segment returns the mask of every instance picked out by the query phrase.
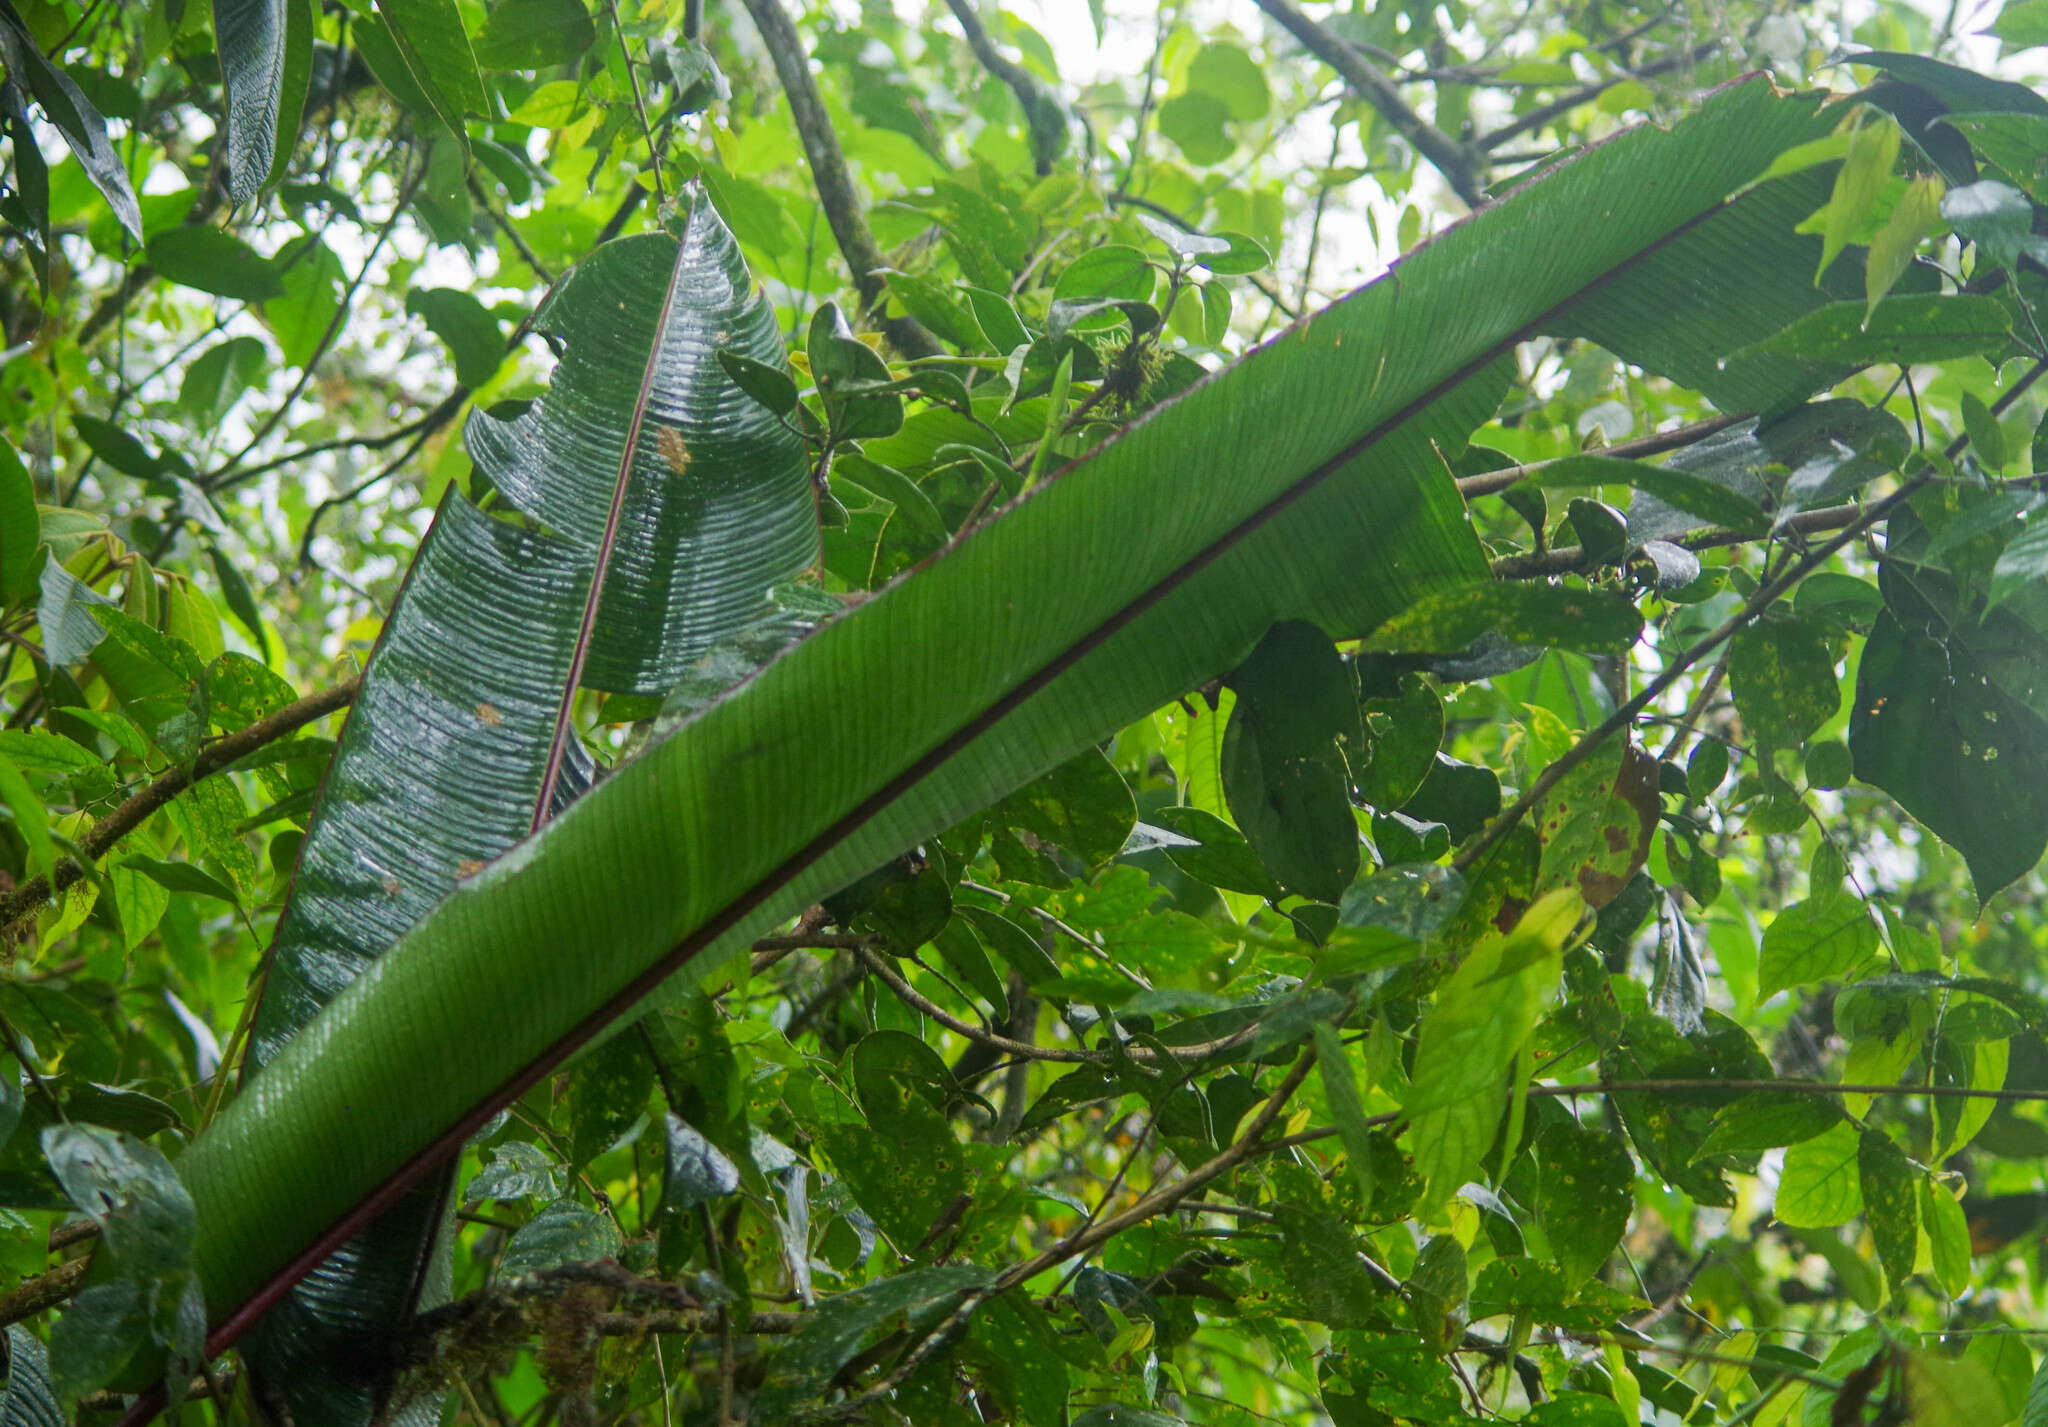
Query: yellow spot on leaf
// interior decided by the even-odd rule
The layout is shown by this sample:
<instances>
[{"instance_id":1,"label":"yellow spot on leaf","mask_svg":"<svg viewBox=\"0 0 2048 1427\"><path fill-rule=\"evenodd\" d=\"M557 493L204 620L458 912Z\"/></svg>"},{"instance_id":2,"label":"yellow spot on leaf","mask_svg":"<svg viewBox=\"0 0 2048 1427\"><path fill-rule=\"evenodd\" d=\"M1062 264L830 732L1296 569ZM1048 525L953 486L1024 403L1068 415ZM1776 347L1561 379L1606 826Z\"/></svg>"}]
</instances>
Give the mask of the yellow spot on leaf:
<instances>
[{"instance_id":1,"label":"yellow spot on leaf","mask_svg":"<svg viewBox=\"0 0 2048 1427\"><path fill-rule=\"evenodd\" d=\"M681 432L673 427L660 427L657 436L657 448L663 460L673 473L680 475L686 473L692 458Z\"/></svg>"}]
</instances>

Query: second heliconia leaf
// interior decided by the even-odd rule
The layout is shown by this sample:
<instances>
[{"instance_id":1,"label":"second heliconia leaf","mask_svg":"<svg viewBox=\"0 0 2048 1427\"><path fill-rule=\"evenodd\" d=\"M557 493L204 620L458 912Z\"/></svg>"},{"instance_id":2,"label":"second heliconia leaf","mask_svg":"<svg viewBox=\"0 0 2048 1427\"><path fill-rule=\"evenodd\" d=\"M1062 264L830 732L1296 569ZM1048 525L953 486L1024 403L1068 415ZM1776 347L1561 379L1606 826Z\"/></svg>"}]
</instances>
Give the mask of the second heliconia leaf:
<instances>
[{"instance_id":1,"label":"second heliconia leaf","mask_svg":"<svg viewBox=\"0 0 2048 1427\"><path fill-rule=\"evenodd\" d=\"M601 247L566 279L535 320L563 352L548 393L512 420L474 414L467 441L480 476L541 530L494 517L457 494L445 499L368 666L300 856L291 899L281 917L253 1033L251 1064L255 1077L334 995L456 886L520 840L537 821L589 787L591 759L569 733L565 769L548 793L548 768L607 523L619 498L609 565L585 666L587 684L636 692L665 692L710 645L768 610L768 587L801 571L816 550L812 494L799 438L741 391L715 358L721 345L780 369L784 352L770 311L754 291L733 239L707 201L686 206L679 238L655 232ZM360 1344L409 1311L431 1251L444 1193L432 1184L371 1225L266 1320L249 1353L258 1389L303 1427L355 1427L386 1407L390 1365L362 1363Z\"/></svg>"}]
</instances>

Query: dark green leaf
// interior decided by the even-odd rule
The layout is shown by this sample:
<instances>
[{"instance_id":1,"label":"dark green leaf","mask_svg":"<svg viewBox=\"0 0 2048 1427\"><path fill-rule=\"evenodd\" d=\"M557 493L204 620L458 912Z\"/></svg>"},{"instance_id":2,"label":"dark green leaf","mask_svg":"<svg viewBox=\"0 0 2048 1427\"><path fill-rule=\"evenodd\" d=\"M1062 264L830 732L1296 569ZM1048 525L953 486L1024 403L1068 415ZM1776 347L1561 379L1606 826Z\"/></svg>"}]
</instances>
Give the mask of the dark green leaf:
<instances>
[{"instance_id":1,"label":"dark green leaf","mask_svg":"<svg viewBox=\"0 0 2048 1427\"><path fill-rule=\"evenodd\" d=\"M1364 749L1349 760L1359 798L1378 809L1397 809L1413 796L1433 766L1444 731L1444 703L1435 689L1421 674L1396 674L1376 668L1375 661L1361 659L1358 665L1362 687L1360 711Z\"/></svg>"},{"instance_id":2,"label":"dark green leaf","mask_svg":"<svg viewBox=\"0 0 2048 1427\"><path fill-rule=\"evenodd\" d=\"M484 385L497 371L506 354L505 340L497 322L478 300L466 292L449 288L412 289L406 295L406 311L420 317L449 350L458 383L472 391Z\"/></svg>"},{"instance_id":3,"label":"dark green leaf","mask_svg":"<svg viewBox=\"0 0 2048 1427\"><path fill-rule=\"evenodd\" d=\"M1980 898L1987 898L2033 868L2048 843L2048 803L2036 779L1999 770L2048 767L2048 729L2032 707L2009 691L2003 674L1962 641L1909 631L1888 611L1874 628L1861 659L1849 738L1857 777L1890 793L1904 809L1965 856Z\"/></svg>"},{"instance_id":4,"label":"dark green leaf","mask_svg":"<svg viewBox=\"0 0 2048 1427\"><path fill-rule=\"evenodd\" d=\"M1224 820L1204 810L1187 806L1165 806L1151 813L1152 822L1192 842L1166 847L1165 856L1180 870L1212 887L1276 899L1281 895L1280 888L1241 833Z\"/></svg>"},{"instance_id":5,"label":"dark green leaf","mask_svg":"<svg viewBox=\"0 0 2048 1427\"><path fill-rule=\"evenodd\" d=\"M108 139L104 118L65 72L51 63L10 6L0 13L0 55L10 80L25 84L50 122L58 128L90 181L106 200L120 226L138 243L143 240L144 230L137 198L126 167Z\"/></svg>"},{"instance_id":6,"label":"dark green leaf","mask_svg":"<svg viewBox=\"0 0 2048 1427\"><path fill-rule=\"evenodd\" d=\"M1225 735L1221 759L1224 792L1235 821L1273 876L1285 887L1321 901L1335 903L1358 872L1359 834L1348 798L1348 775L1343 750L1359 745L1358 705L1352 676L1325 635L1307 624L1282 624L1269 631L1251 657L1231 675L1237 698Z\"/></svg>"},{"instance_id":7,"label":"dark green leaf","mask_svg":"<svg viewBox=\"0 0 2048 1427\"><path fill-rule=\"evenodd\" d=\"M1821 1135L1842 1121L1842 1111L1832 1097L1804 1094L1779 1094L1759 1090L1732 1102L1716 1114L1712 1129L1694 1156L1701 1159L1723 1155L1753 1155L1768 1149L1790 1146Z\"/></svg>"},{"instance_id":8,"label":"dark green leaf","mask_svg":"<svg viewBox=\"0 0 2048 1427\"><path fill-rule=\"evenodd\" d=\"M1594 454L1581 454L1546 463L1531 479L1543 489L1622 485L1648 493L1673 508L1722 526L1745 531L1759 531L1768 523L1761 508L1739 491L1705 476L1680 469Z\"/></svg>"},{"instance_id":9,"label":"dark green leaf","mask_svg":"<svg viewBox=\"0 0 2048 1427\"><path fill-rule=\"evenodd\" d=\"M7 1326L5 1386L0 1389L0 1423L7 1427L64 1427L66 1418L50 1381L48 1356L43 1344L22 1325Z\"/></svg>"},{"instance_id":10,"label":"dark green leaf","mask_svg":"<svg viewBox=\"0 0 2048 1427\"><path fill-rule=\"evenodd\" d=\"M39 518L33 480L11 444L0 439L0 606L12 607L26 604L39 593L37 551L40 537Z\"/></svg>"},{"instance_id":11,"label":"dark green leaf","mask_svg":"<svg viewBox=\"0 0 2048 1427\"><path fill-rule=\"evenodd\" d=\"M621 1248L620 1236L608 1218L569 1199L559 1199L545 1206L513 1235L496 1267L499 1280L512 1280L572 1264L586 1263L616 1257Z\"/></svg>"},{"instance_id":12,"label":"dark green leaf","mask_svg":"<svg viewBox=\"0 0 2048 1427\"><path fill-rule=\"evenodd\" d=\"M1351 1060L1335 1027L1328 1021L1317 1021L1313 1030L1318 1069L1328 1103L1364 1203L1371 1204L1374 1191L1371 1134Z\"/></svg>"},{"instance_id":13,"label":"dark green leaf","mask_svg":"<svg viewBox=\"0 0 2048 1427\"><path fill-rule=\"evenodd\" d=\"M1859 1138L1858 1169L1865 1216L1894 1297L1900 1292L1912 1272L1918 1234L1917 1176L1906 1156L1881 1129L1865 1127Z\"/></svg>"},{"instance_id":14,"label":"dark green leaf","mask_svg":"<svg viewBox=\"0 0 2048 1427\"><path fill-rule=\"evenodd\" d=\"M240 239L224 231L207 227L177 227L153 236L147 244L149 261L162 277L212 295L248 302L266 302L285 296L287 290L274 264Z\"/></svg>"},{"instance_id":15,"label":"dark green leaf","mask_svg":"<svg viewBox=\"0 0 2048 1427\"><path fill-rule=\"evenodd\" d=\"M1026 831L1042 841L1066 849L1085 864L1096 865L1121 852L1137 819L1135 805L1128 785L1107 758L1092 749L1077 756L1002 801L988 813L993 822Z\"/></svg>"},{"instance_id":16,"label":"dark green leaf","mask_svg":"<svg viewBox=\"0 0 2048 1427\"><path fill-rule=\"evenodd\" d=\"M377 0L378 13L388 24L390 36L418 88L444 126L466 146L463 116L468 113L488 113L488 105L474 55L455 0Z\"/></svg>"},{"instance_id":17,"label":"dark green leaf","mask_svg":"<svg viewBox=\"0 0 2048 1427\"><path fill-rule=\"evenodd\" d=\"M150 1340L149 1321L140 1283L124 1278L91 1285L75 1297L52 1329L50 1347L50 1390L61 1401L73 1401L85 1393L99 1389L112 1379Z\"/></svg>"},{"instance_id":18,"label":"dark green leaf","mask_svg":"<svg viewBox=\"0 0 2048 1427\"><path fill-rule=\"evenodd\" d=\"M569 1087L570 1159L574 1165L582 1166L609 1148L640 1121L655 1083L655 1069L640 1034L629 1032L613 1038L584 1059Z\"/></svg>"},{"instance_id":19,"label":"dark green leaf","mask_svg":"<svg viewBox=\"0 0 2048 1427\"><path fill-rule=\"evenodd\" d=\"M581 0L497 0L472 45L476 62L485 69L549 69L572 61L595 43L596 31Z\"/></svg>"},{"instance_id":20,"label":"dark green leaf","mask_svg":"<svg viewBox=\"0 0 2048 1427\"><path fill-rule=\"evenodd\" d=\"M233 889L191 862L162 860L139 853L129 853L124 856L120 865L137 872L170 891L215 898L234 905L239 901Z\"/></svg>"},{"instance_id":21,"label":"dark green leaf","mask_svg":"<svg viewBox=\"0 0 2048 1427\"><path fill-rule=\"evenodd\" d=\"M727 348L720 348L716 355L722 369L742 391L778 416L788 416L798 406L798 394L794 383L784 370Z\"/></svg>"},{"instance_id":22,"label":"dark green leaf","mask_svg":"<svg viewBox=\"0 0 2048 1427\"><path fill-rule=\"evenodd\" d=\"M226 148L229 194L237 206L252 203L276 166L281 114L286 107L286 85L292 25L292 0L213 0L214 33L226 95ZM294 121L287 142L296 137L297 125ZM303 77L297 99L304 105Z\"/></svg>"},{"instance_id":23,"label":"dark green leaf","mask_svg":"<svg viewBox=\"0 0 2048 1427\"><path fill-rule=\"evenodd\" d=\"M1538 1177L1535 1210L1550 1245L1552 1256L1574 1284L1595 1274L1618 1246L1634 1205L1634 1161L1618 1135L1601 1133L1569 1120L1560 1120L1541 1130L1532 1149Z\"/></svg>"},{"instance_id":24,"label":"dark green leaf","mask_svg":"<svg viewBox=\"0 0 2048 1427\"><path fill-rule=\"evenodd\" d=\"M49 1126L42 1131L42 1148L52 1173L76 1207L98 1224L104 1242L120 1272L139 1279L171 1278L185 1274L190 1262L195 1230L194 1204L168 1160L158 1150L127 1134L95 1125L64 1123Z\"/></svg>"},{"instance_id":25,"label":"dark green leaf","mask_svg":"<svg viewBox=\"0 0 2048 1427\"><path fill-rule=\"evenodd\" d=\"M766 1379L755 1402L755 1414L767 1421L781 1420L833 1377L875 1330L896 1321L930 1322L952 1306L962 1294L982 1287L990 1277L989 1271L972 1265L914 1269L823 1301L797 1334L769 1360Z\"/></svg>"}]
</instances>

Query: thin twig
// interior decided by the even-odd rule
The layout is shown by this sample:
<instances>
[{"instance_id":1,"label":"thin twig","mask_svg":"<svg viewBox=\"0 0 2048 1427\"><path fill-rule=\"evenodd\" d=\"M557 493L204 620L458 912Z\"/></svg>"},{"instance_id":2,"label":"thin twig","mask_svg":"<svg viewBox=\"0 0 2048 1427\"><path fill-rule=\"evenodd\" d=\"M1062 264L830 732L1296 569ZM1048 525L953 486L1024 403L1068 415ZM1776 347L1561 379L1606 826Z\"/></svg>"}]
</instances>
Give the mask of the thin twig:
<instances>
[{"instance_id":1,"label":"thin twig","mask_svg":"<svg viewBox=\"0 0 2048 1427\"><path fill-rule=\"evenodd\" d=\"M131 831L197 781L220 772L245 755L289 735L306 725L350 703L360 686L355 678L305 697L214 742L202 750L189 766L171 769L125 801L78 841L88 860L96 861ZM80 862L68 858L54 868L54 890L51 879L38 875L0 897L0 936L12 938L18 921L87 875Z\"/></svg>"},{"instance_id":2,"label":"thin twig","mask_svg":"<svg viewBox=\"0 0 2048 1427\"><path fill-rule=\"evenodd\" d=\"M1382 115L1445 179L1455 193L1469 206L1476 207L1487 201L1483 171L1473 151L1442 131L1408 105L1393 80L1373 64L1364 54L1306 15L1289 0L1255 0L1260 9L1286 29L1310 52L1334 70L1354 93Z\"/></svg>"},{"instance_id":3,"label":"thin twig","mask_svg":"<svg viewBox=\"0 0 2048 1427\"><path fill-rule=\"evenodd\" d=\"M1583 452L1457 478L1455 482L1459 494L1466 500L1497 493L1580 455L1627 459L1653 455L1687 447L1752 418L1746 413L1720 416Z\"/></svg>"},{"instance_id":4,"label":"thin twig","mask_svg":"<svg viewBox=\"0 0 2048 1427\"><path fill-rule=\"evenodd\" d=\"M855 948L855 954L883 984L909 1006L959 1036L1017 1059L1067 1063L1104 1063L1124 1058L1157 1059L1157 1052L1150 1046L1135 1044L1116 1050L1063 1049L1044 1047L1010 1037L959 1018L915 990L883 956L864 944ZM1256 1033L1256 1025L1249 1025L1228 1036L1189 1046L1168 1048L1177 1061L1201 1061L1247 1045Z\"/></svg>"}]
</instances>

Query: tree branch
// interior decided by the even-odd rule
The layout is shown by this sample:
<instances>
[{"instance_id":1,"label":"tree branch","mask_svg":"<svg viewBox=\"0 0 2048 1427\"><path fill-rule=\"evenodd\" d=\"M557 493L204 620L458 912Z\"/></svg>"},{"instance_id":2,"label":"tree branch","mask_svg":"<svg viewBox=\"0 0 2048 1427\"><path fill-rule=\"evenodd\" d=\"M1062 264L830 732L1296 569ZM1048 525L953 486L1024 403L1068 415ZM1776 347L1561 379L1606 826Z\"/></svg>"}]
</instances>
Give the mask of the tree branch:
<instances>
[{"instance_id":1,"label":"tree branch","mask_svg":"<svg viewBox=\"0 0 2048 1427\"><path fill-rule=\"evenodd\" d=\"M89 1256L81 1256L24 1280L0 1296L0 1326L10 1325L33 1316L67 1300L81 1288L91 1261Z\"/></svg>"},{"instance_id":2,"label":"tree branch","mask_svg":"<svg viewBox=\"0 0 2048 1427\"><path fill-rule=\"evenodd\" d=\"M962 1038L1017 1059L1067 1063L1104 1063L1127 1056L1133 1059L1158 1058L1151 1046L1131 1045L1119 1051L1043 1047L980 1027L952 1014L914 989L889 963L887 958L863 943L854 948L856 956L904 1003ZM1220 1039L1189 1046L1169 1048L1178 1061L1201 1061L1248 1044L1256 1033L1255 1024Z\"/></svg>"},{"instance_id":3,"label":"tree branch","mask_svg":"<svg viewBox=\"0 0 2048 1427\"><path fill-rule=\"evenodd\" d=\"M1747 414L1738 413L1711 418L1704 421L1573 454L1628 459L1659 454L1691 445L1751 418ZM1495 494L1574 456L1568 456L1504 468L1455 479L1459 494L1468 501L1479 496Z\"/></svg>"},{"instance_id":4,"label":"tree branch","mask_svg":"<svg viewBox=\"0 0 2048 1427\"><path fill-rule=\"evenodd\" d=\"M1644 66L1584 85L1530 111L1478 140L1478 148L1491 152L1519 136L1533 131L1595 99L1608 89L1626 80L1638 80L1674 70L1711 55L1720 45L1718 39L1702 43L1681 54L1654 61Z\"/></svg>"},{"instance_id":5,"label":"tree branch","mask_svg":"<svg viewBox=\"0 0 2048 1427\"><path fill-rule=\"evenodd\" d=\"M1731 639L1799 581L1864 532L1874 527L1931 481L1938 472L1930 465L1925 472L1901 482L1892 493L1862 508L1834 537L1806 554L1756 591L1733 615L1677 655L1636 697L1627 701L1544 770L1511 806L1497 816L1453 857L1451 867L1463 873L1514 827L1568 774L1611 736L1630 727L1635 718L1673 686L1690 667ZM2039 361L2002 393L1991 409L1995 417L2011 407L2048 369L2048 359ZM1969 445L1967 432L1951 441L1944 454L1952 461Z\"/></svg>"},{"instance_id":6,"label":"tree branch","mask_svg":"<svg viewBox=\"0 0 2048 1427\"><path fill-rule=\"evenodd\" d=\"M125 801L80 839L80 848L94 862L124 837L195 782L222 771L237 760L348 704L358 691L358 678L310 695L237 731L229 733L203 749L188 767L173 768ZM86 876L85 868L75 859L67 859L54 869L54 881L39 874L0 897L0 922L11 940L18 921Z\"/></svg>"},{"instance_id":7,"label":"tree branch","mask_svg":"<svg viewBox=\"0 0 2048 1427\"><path fill-rule=\"evenodd\" d=\"M1474 152L1421 116L1401 97L1397 84L1355 48L1323 27L1287 0L1256 0L1258 7L1292 34L1305 48L1336 71L1350 89L1384 117L1442 175L1456 194L1474 208L1487 201L1482 166Z\"/></svg>"},{"instance_id":8,"label":"tree branch","mask_svg":"<svg viewBox=\"0 0 2048 1427\"><path fill-rule=\"evenodd\" d=\"M969 45L980 64L1011 90L1025 114L1036 174L1041 178L1049 175L1065 144L1065 113L1057 98L1033 75L999 51L974 10L972 0L947 0L948 7L961 27Z\"/></svg>"},{"instance_id":9,"label":"tree branch","mask_svg":"<svg viewBox=\"0 0 2048 1427\"><path fill-rule=\"evenodd\" d=\"M813 174L815 191L866 308L879 307L887 285L881 271L888 265L866 224L844 158L799 37L780 0L742 0L772 59ZM893 346L907 359L943 355L943 345L913 317L881 318L879 325Z\"/></svg>"}]
</instances>

